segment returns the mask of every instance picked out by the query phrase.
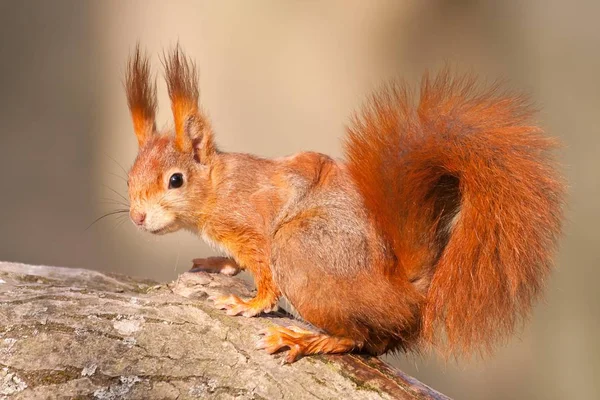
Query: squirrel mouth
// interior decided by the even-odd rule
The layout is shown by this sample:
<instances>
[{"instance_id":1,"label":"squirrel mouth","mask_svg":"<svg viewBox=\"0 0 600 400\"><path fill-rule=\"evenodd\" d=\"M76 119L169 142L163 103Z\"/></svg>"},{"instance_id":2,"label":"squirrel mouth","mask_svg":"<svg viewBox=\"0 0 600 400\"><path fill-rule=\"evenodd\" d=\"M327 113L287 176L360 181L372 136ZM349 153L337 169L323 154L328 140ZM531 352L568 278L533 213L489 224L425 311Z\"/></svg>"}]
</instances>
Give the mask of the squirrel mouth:
<instances>
[{"instance_id":1,"label":"squirrel mouth","mask_svg":"<svg viewBox=\"0 0 600 400\"><path fill-rule=\"evenodd\" d=\"M148 230L150 233L159 235L164 234L169 232L169 226L166 226L161 228L152 230Z\"/></svg>"}]
</instances>

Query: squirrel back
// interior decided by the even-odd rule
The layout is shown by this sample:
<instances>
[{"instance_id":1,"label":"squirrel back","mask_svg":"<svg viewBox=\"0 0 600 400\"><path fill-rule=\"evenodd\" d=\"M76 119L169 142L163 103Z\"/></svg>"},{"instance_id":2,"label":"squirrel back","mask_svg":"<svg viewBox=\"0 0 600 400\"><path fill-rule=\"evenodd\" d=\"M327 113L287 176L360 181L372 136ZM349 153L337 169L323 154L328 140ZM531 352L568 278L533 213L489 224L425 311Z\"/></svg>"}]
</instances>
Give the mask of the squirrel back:
<instances>
[{"instance_id":1,"label":"squirrel back","mask_svg":"<svg viewBox=\"0 0 600 400\"><path fill-rule=\"evenodd\" d=\"M532 109L524 97L500 92L497 86L480 89L471 76L455 78L446 70L432 78L424 76L417 104L406 85L398 84L388 86L374 95L350 128L346 142L347 166L370 214L388 242L398 262L384 274L404 274L423 291L425 298L421 311L421 338L432 344L444 332L449 354L467 354L477 351L489 352L496 341L505 339L528 314L548 275L561 229L564 186L551 153L558 143L544 135L541 129L531 123Z\"/></svg>"}]
</instances>

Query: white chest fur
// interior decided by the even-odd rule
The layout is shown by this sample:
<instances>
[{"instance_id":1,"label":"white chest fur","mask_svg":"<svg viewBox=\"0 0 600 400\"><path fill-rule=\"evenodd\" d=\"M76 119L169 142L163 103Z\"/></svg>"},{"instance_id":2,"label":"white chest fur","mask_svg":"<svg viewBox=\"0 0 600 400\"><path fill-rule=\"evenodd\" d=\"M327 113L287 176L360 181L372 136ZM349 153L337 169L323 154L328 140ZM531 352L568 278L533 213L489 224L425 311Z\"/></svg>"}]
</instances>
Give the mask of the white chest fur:
<instances>
[{"instance_id":1,"label":"white chest fur","mask_svg":"<svg viewBox=\"0 0 600 400\"><path fill-rule=\"evenodd\" d=\"M206 231L202 231L201 234L202 239L217 252L222 255L227 257L231 257L234 258L229 249L220 242L215 240L214 238L209 235Z\"/></svg>"}]
</instances>

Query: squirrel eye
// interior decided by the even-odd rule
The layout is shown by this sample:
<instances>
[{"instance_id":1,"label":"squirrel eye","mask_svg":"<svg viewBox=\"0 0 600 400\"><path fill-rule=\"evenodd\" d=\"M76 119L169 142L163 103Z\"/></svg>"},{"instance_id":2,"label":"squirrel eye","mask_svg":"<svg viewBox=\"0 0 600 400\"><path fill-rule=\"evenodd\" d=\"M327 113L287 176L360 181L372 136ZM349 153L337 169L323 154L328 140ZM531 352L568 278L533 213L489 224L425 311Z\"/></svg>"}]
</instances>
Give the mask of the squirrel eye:
<instances>
[{"instance_id":1,"label":"squirrel eye","mask_svg":"<svg viewBox=\"0 0 600 400\"><path fill-rule=\"evenodd\" d=\"M182 173L174 173L169 179L169 189L178 188L182 186L184 182Z\"/></svg>"}]
</instances>

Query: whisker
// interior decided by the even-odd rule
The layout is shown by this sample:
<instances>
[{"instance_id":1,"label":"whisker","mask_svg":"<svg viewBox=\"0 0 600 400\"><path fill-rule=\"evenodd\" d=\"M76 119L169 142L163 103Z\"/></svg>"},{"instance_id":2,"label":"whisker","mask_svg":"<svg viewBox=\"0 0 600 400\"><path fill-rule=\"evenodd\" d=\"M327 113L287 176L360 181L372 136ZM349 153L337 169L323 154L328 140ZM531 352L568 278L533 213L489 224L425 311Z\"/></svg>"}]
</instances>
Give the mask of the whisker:
<instances>
[{"instance_id":1,"label":"whisker","mask_svg":"<svg viewBox=\"0 0 600 400\"><path fill-rule=\"evenodd\" d=\"M118 199L106 198L101 198L99 202L105 204L111 204L118 205L122 206L126 208L129 208L130 206L129 204L122 201Z\"/></svg>"},{"instance_id":2,"label":"whisker","mask_svg":"<svg viewBox=\"0 0 600 400\"><path fill-rule=\"evenodd\" d=\"M122 180L126 183L127 183L127 179L124 177L118 174L110 172L107 173L111 175L112 175L121 179Z\"/></svg>"},{"instance_id":3,"label":"whisker","mask_svg":"<svg viewBox=\"0 0 600 400\"><path fill-rule=\"evenodd\" d=\"M181 250L181 243L179 239L178 241L178 249L177 256L174 267L173 272L176 272L178 266Z\"/></svg>"},{"instance_id":4,"label":"whisker","mask_svg":"<svg viewBox=\"0 0 600 400\"><path fill-rule=\"evenodd\" d=\"M128 215L125 215L124 213L120 215L117 215L116 219L119 220L128 219Z\"/></svg>"},{"instance_id":5,"label":"whisker","mask_svg":"<svg viewBox=\"0 0 600 400\"><path fill-rule=\"evenodd\" d=\"M119 215L118 217L117 215L117 222L114 227L110 230L111 233L115 231L120 227L126 222L127 222L128 218L125 218L127 217L123 215Z\"/></svg>"},{"instance_id":6,"label":"whisker","mask_svg":"<svg viewBox=\"0 0 600 400\"><path fill-rule=\"evenodd\" d=\"M128 202L128 199L124 196L112 188L107 185L103 184L101 185L108 189L112 191L112 192L116 194L124 200L126 201L124 202Z\"/></svg>"},{"instance_id":7,"label":"whisker","mask_svg":"<svg viewBox=\"0 0 600 400\"><path fill-rule=\"evenodd\" d=\"M123 201L119 199L115 199L108 197L104 197L99 199L101 202L108 203L112 203L121 205L125 207L129 207L129 204L124 202Z\"/></svg>"},{"instance_id":8,"label":"whisker","mask_svg":"<svg viewBox=\"0 0 600 400\"><path fill-rule=\"evenodd\" d=\"M129 213L129 210L117 210L105 214L99 217L90 224L85 230L86 231L92 226L96 223L108 216L112 215L125 213Z\"/></svg>"},{"instance_id":9,"label":"whisker","mask_svg":"<svg viewBox=\"0 0 600 400\"><path fill-rule=\"evenodd\" d=\"M124 167L115 159L106 153L103 154L106 156L119 166L122 171L124 172L125 176L128 176L128 174Z\"/></svg>"}]
</instances>

